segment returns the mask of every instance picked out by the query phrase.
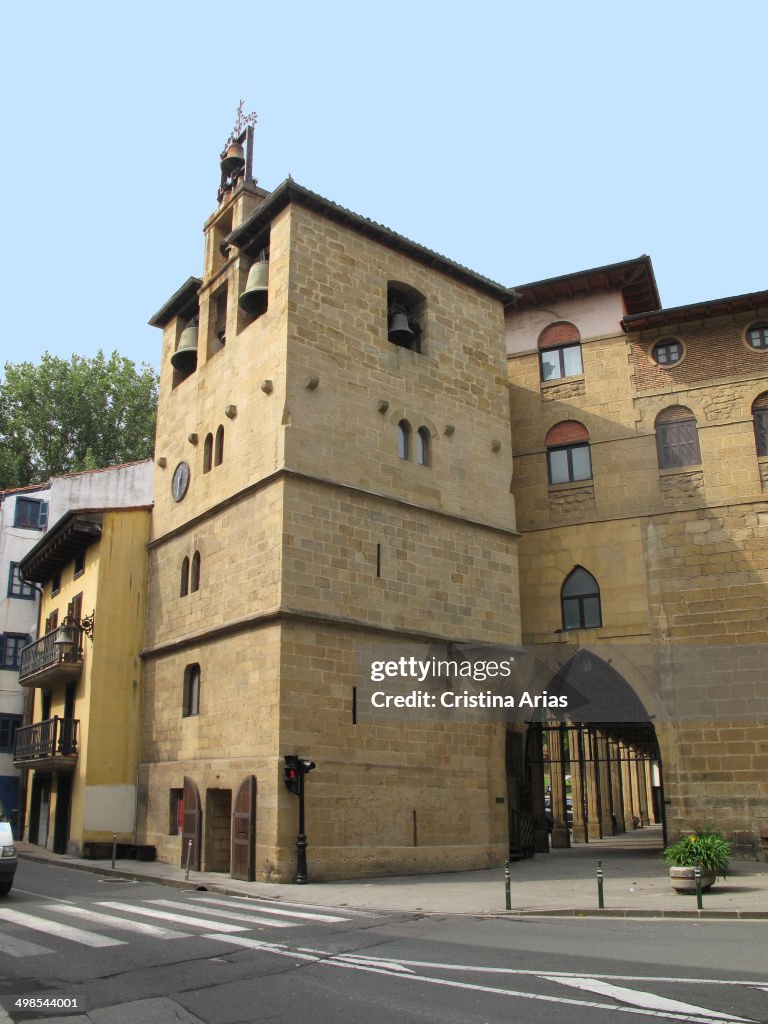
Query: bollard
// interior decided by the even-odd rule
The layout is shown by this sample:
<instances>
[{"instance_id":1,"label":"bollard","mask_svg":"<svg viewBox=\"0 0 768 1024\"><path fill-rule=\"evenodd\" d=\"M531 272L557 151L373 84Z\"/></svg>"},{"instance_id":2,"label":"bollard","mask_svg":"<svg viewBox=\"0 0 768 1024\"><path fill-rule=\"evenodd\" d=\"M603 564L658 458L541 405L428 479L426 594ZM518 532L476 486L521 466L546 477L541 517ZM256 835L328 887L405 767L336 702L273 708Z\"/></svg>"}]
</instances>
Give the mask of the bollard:
<instances>
[{"instance_id":1,"label":"bollard","mask_svg":"<svg viewBox=\"0 0 768 1024\"><path fill-rule=\"evenodd\" d=\"M116 855L117 837L117 833L113 832L112 850L112 854L111 867L113 871L115 869Z\"/></svg>"},{"instance_id":2,"label":"bollard","mask_svg":"<svg viewBox=\"0 0 768 1024\"><path fill-rule=\"evenodd\" d=\"M185 881L189 881L189 876L191 856L192 852L193 840L189 838L187 849L185 871Z\"/></svg>"},{"instance_id":3,"label":"bollard","mask_svg":"<svg viewBox=\"0 0 768 1024\"><path fill-rule=\"evenodd\" d=\"M598 905L599 909L604 909L603 876L602 860L598 860L597 875Z\"/></svg>"},{"instance_id":4,"label":"bollard","mask_svg":"<svg viewBox=\"0 0 768 1024\"><path fill-rule=\"evenodd\" d=\"M697 907L700 911L703 907L702 900L701 877L701 867L697 865L694 868L694 874L696 893Z\"/></svg>"},{"instance_id":5,"label":"bollard","mask_svg":"<svg viewBox=\"0 0 768 1024\"><path fill-rule=\"evenodd\" d=\"M505 903L507 911L511 910L511 896L510 873L510 863L508 859L505 863L504 881L505 879Z\"/></svg>"}]
</instances>

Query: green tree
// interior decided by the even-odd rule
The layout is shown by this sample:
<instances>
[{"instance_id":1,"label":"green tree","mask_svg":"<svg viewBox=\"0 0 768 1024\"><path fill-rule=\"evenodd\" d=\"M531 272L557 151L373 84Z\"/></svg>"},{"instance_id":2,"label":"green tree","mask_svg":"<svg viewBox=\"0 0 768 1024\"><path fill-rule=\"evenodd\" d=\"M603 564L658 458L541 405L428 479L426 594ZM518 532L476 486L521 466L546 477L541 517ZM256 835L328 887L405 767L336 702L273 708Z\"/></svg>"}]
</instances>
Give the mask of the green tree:
<instances>
[{"instance_id":1,"label":"green tree","mask_svg":"<svg viewBox=\"0 0 768 1024\"><path fill-rule=\"evenodd\" d=\"M44 353L39 366L29 362L5 364L5 379L0 384L0 489L44 481L51 476L117 464L149 457L153 453L158 381L152 368L143 363L138 370L134 363L114 352L108 360L100 350L92 359L73 355L70 361Z\"/></svg>"}]
</instances>

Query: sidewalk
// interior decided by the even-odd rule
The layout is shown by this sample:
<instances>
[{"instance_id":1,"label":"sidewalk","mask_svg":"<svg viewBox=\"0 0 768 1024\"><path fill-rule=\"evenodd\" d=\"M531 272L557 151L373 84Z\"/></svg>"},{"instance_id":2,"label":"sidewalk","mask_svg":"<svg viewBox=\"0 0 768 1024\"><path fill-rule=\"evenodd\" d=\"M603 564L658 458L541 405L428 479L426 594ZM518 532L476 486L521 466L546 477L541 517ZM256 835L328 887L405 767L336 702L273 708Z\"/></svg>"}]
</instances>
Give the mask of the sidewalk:
<instances>
[{"instance_id":1,"label":"sidewalk","mask_svg":"<svg viewBox=\"0 0 768 1024\"><path fill-rule=\"evenodd\" d=\"M306 885L240 882L220 873L191 872L187 883L182 868L167 864L119 859L113 873L110 862L60 856L27 843L17 842L19 856L119 877L158 882L184 888L202 887L224 894L300 902L311 905L421 913L509 916L525 915L667 917L768 919L768 864L751 861L733 861L730 875L703 896L703 911L697 911L695 896L678 895L670 888L661 854L661 831L657 826L547 854L510 864L512 912L505 912L504 868L468 872L310 883ZM596 872L598 858L603 860L605 911L598 910Z\"/></svg>"}]
</instances>

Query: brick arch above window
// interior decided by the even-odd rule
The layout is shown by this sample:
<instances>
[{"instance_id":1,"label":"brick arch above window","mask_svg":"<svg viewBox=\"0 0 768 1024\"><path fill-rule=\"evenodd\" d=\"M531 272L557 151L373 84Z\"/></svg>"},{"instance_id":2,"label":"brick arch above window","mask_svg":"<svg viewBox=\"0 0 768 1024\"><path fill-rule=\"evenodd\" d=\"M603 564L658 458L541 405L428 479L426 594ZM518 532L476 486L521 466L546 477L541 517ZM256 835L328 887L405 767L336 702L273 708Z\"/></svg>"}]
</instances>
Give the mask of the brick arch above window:
<instances>
[{"instance_id":1,"label":"brick arch above window","mask_svg":"<svg viewBox=\"0 0 768 1024\"><path fill-rule=\"evenodd\" d=\"M564 445L589 441L589 433L586 427L580 422L568 420L570 421L563 421L553 426L548 432L545 439L547 447L559 445Z\"/></svg>"},{"instance_id":2,"label":"brick arch above window","mask_svg":"<svg viewBox=\"0 0 768 1024\"><path fill-rule=\"evenodd\" d=\"M538 338L538 350L544 350L571 344L578 344L581 340L580 333L574 324L566 321L559 321L549 325L543 329Z\"/></svg>"},{"instance_id":3,"label":"brick arch above window","mask_svg":"<svg viewBox=\"0 0 768 1024\"><path fill-rule=\"evenodd\" d=\"M696 420L695 414L690 408L680 405L667 407L667 408L658 413L654 424L676 422L674 421Z\"/></svg>"}]
</instances>

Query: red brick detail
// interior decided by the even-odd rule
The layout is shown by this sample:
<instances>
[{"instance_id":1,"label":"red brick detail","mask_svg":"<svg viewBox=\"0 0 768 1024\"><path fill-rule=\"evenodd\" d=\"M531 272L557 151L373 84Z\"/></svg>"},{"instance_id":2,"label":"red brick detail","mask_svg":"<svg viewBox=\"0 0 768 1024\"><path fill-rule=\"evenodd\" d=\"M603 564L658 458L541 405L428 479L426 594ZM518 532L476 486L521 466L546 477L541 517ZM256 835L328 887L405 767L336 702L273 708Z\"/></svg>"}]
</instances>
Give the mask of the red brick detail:
<instances>
[{"instance_id":1,"label":"red brick detail","mask_svg":"<svg viewBox=\"0 0 768 1024\"><path fill-rule=\"evenodd\" d=\"M577 328L572 323L561 321L549 325L540 333L538 341L538 346L539 350L545 350L563 346L580 342L580 334Z\"/></svg>"},{"instance_id":2,"label":"red brick detail","mask_svg":"<svg viewBox=\"0 0 768 1024\"><path fill-rule=\"evenodd\" d=\"M658 337L646 343L630 342L630 361L633 368L637 392L662 389L672 384L676 386L727 377L735 377L745 374L768 373L768 351L748 348L743 339L744 326L730 323L702 328L689 327L684 331L672 336L684 342L685 354L682 361L672 366L659 366L650 356L655 345L662 339Z\"/></svg>"},{"instance_id":3,"label":"red brick detail","mask_svg":"<svg viewBox=\"0 0 768 1024\"><path fill-rule=\"evenodd\" d=\"M546 436L545 442L547 447L551 447L581 442L589 442L589 434L584 425L576 421L564 421L557 424L550 429Z\"/></svg>"},{"instance_id":4,"label":"red brick detail","mask_svg":"<svg viewBox=\"0 0 768 1024\"><path fill-rule=\"evenodd\" d=\"M680 405L676 405L667 408L660 412L656 418L656 423L668 423L695 419L694 413L687 407Z\"/></svg>"}]
</instances>

